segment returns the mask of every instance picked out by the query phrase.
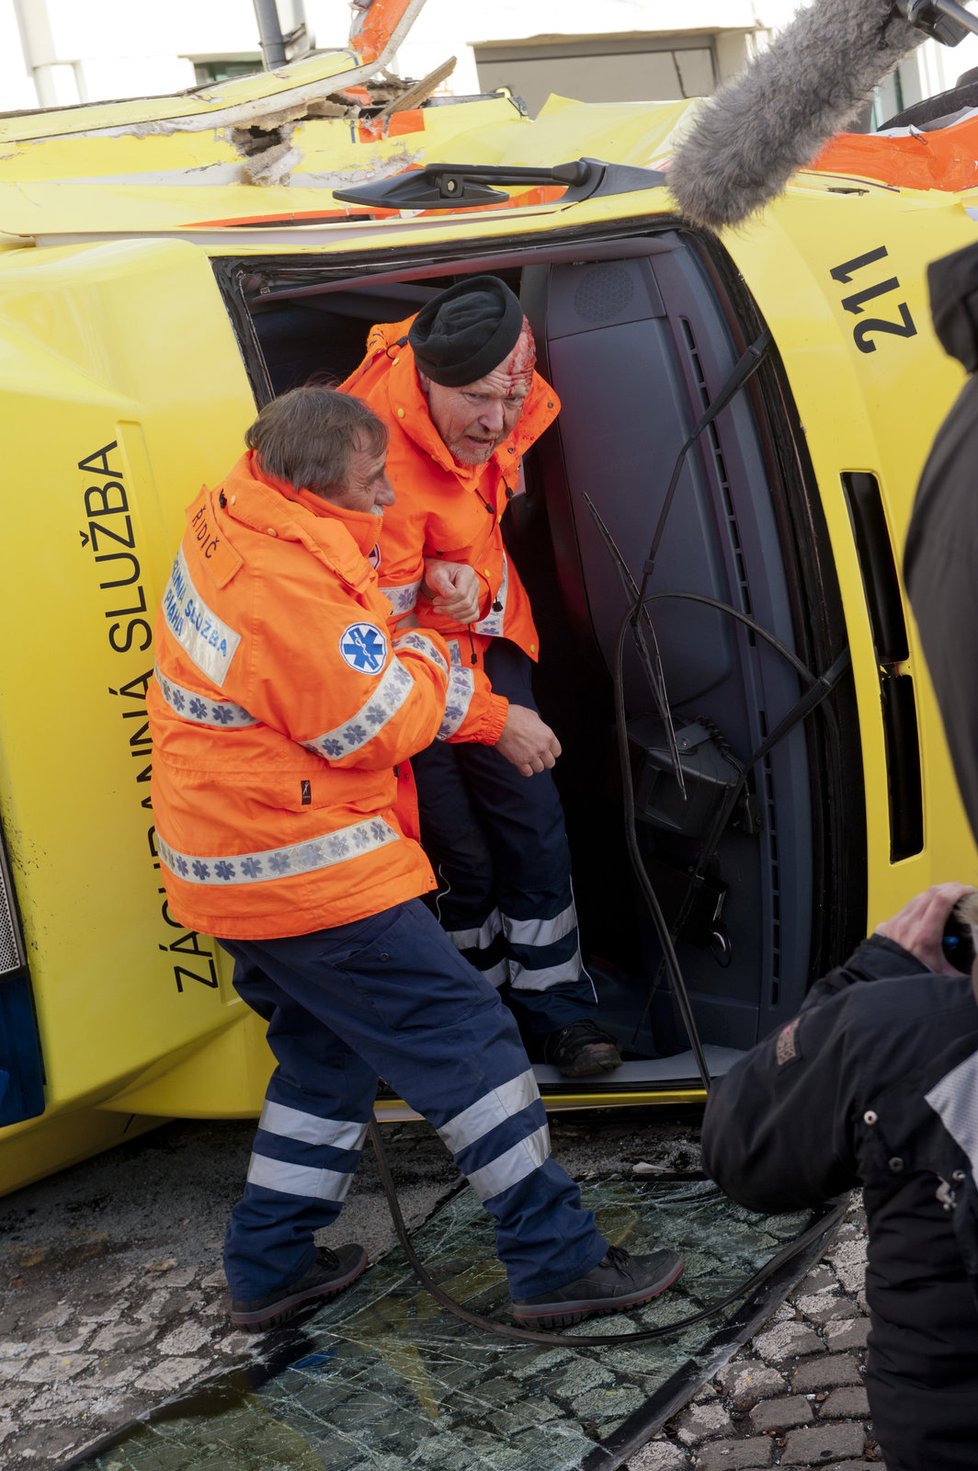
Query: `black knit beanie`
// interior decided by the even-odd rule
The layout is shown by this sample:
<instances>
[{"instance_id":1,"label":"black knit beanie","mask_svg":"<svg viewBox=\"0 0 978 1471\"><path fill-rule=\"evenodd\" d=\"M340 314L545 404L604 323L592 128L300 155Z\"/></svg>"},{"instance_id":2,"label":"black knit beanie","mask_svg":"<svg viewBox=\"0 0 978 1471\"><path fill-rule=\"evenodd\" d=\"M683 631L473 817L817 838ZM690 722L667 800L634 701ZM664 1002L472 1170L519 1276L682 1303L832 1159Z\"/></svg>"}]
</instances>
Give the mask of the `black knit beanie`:
<instances>
[{"instance_id":1,"label":"black knit beanie","mask_svg":"<svg viewBox=\"0 0 978 1471\"><path fill-rule=\"evenodd\" d=\"M522 329L524 313L518 299L502 280L492 276L478 276L463 281L436 296L419 312L410 329L408 337L419 371L435 383L449 387L457 387L476 382L501 364L516 345Z\"/></svg>"}]
</instances>

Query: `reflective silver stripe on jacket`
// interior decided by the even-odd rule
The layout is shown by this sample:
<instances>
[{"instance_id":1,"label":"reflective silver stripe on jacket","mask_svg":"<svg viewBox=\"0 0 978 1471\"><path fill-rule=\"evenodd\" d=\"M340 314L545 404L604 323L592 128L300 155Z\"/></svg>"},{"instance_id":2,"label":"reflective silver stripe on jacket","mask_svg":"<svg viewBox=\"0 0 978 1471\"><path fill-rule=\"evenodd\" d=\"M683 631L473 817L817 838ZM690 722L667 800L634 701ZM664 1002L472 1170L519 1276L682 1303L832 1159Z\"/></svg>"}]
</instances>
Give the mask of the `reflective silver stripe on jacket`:
<instances>
[{"instance_id":1,"label":"reflective silver stripe on jacket","mask_svg":"<svg viewBox=\"0 0 978 1471\"><path fill-rule=\"evenodd\" d=\"M475 685L473 670L465 668L462 664L461 652L457 640L449 640L448 645L451 661L448 686L446 693L446 705L444 718L437 734L437 739L444 740L456 732L464 721L473 696Z\"/></svg>"},{"instance_id":2,"label":"reflective silver stripe on jacket","mask_svg":"<svg viewBox=\"0 0 978 1471\"><path fill-rule=\"evenodd\" d=\"M421 579L413 583L397 586L380 586L379 590L390 602L395 616L409 612L415 608L421 584Z\"/></svg>"},{"instance_id":3,"label":"reflective silver stripe on jacket","mask_svg":"<svg viewBox=\"0 0 978 1471\"><path fill-rule=\"evenodd\" d=\"M978 1176L978 1089L978 1053L974 1053L941 1079L925 1096L925 1100L938 1115L948 1132L968 1157L973 1175Z\"/></svg>"},{"instance_id":4,"label":"reflective silver stripe on jacket","mask_svg":"<svg viewBox=\"0 0 978 1471\"><path fill-rule=\"evenodd\" d=\"M190 722L206 726L225 729L252 727L260 723L242 707L231 701L217 700L189 690L163 675L157 666L153 671L164 700L177 715Z\"/></svg>"},{"instance_id":5,"label":"reflective silver stripe on jacket","mask_svg":"<svg viewBox=\"0 0 978 1471\"><path fill-rule=\"evenodd\" d=\"M172 634L194 664L219 687L223 684L230 663L240 642L240 635L214 613L201 598L192 581L182 548L179 548L163 598L162 609L165 620Z\"/></svg>"},{"instance_id":6,"label":"reflective silver stripe on jacket","mask_svg":"<svg viewBox=\"0 0 978 1471\"><path fill-rule=\"evenodd\" d=\"M446 661L430 638L421 632L412 629L405 632L401 632L395 635L393 642L396 652L406 647L424 655L448 676L449 667Z\"/></svg>"},{"instance_id":7,"label":"reflective silver stripe on jacket","mask_svg":"<svg viewBox=\"0 0 978 1471\"><path fill-rule=\"evenodd\" d=\"M480 621L472 625L474 631L485 635L496 636L502 635L503 631L508 587L508 561L504 552L502 564L502 576L499 590L486 616ZM500 605L497 610L496 604Z\"/></svg>"},{"instance_id":8,"label":"reflective silver stripe on jacket","mask_svg":"<svg viewBox=\"0 0 978 1471\"><path fill-rule=\"evenodd\" d=\"M503 921L498 909L495 909L480 927L463 930L451 930L445 931L458 950L486 949L501 931L503 927Z\"/></svg>"},{"instance_id":9,"label":"reflective silver stripe on jacket","mask_svg":"<svg viewBox=\"0 0 978 1471\"><path fill-rule=\"evenodd\" d=\"M157 834L158 856L168 869L188 883L217 886L261 882L318 871L400 840L396 831L382 818L372 818L337 830L321 837L274 849L222 856L184 854L172 848Z\"/></svg>"},{"instance_id":10,"label":"reflective silver stripe on jacket","mask_svg":"<svg viewBox=\"0 0 978 1471\"><path fill-rule=\"evenodd\" d=\"M334 729L300 744L328 759L338 759L359 750L369 742L405 702L414 687L410 672L394 657L370 697L350 719Z\"/></svg>"},{"instance_id":11,"label":"reflective silver stripe on jacket","mask_svg":"<svg viewBox=\"0 0 978 1471\"><path fill-rule=\"evenodd\" d=\"M481 1201L485 1202L517 1184L543 1165L551 1152L549 1130L545 1125L485 1166L467 1175L469 1183Z\"/></svg>"},{"instance_id":12,"label":"reflective silver stripe on jacket","mask_svg":"<svg viewBox=\"0 0 978 1471\"><path fill-rule=\"evenodd\" d=\"M367 1124L353 1121L329 1119L297 1110L285 1105L266 1100L258 1124L259 1129L284 1137L315 1145L325 1145L341 1150L361 1150L367 1132Z\"/></svg>"},{"instance_id":13,"label":"reflective silver stripe on jacket","mask_svg":"<svg viewBox=\"0 0 978 1471\"><path fill-rule=\"evenodd\" d=\"M343 1203L353 1180L353 1173L343 1173L326 1169L302 1166L254 1153L251 1157L247 1178L249 1184L286 1194Z\"/></svg>"},{"instance_id":14,"label":"reflective silver stripe on jacket","mask_svg":"<svg viewBox=\"0 0 978 1471\"><path fill-rule=\"evenodd\" d=\"M577 927L576 905L573 901L561 913L550 919L540 919L516 920L504 914L501 919L508 940L512 943L530 946L546 946L563 938Z\"/></svg>"},{"instance_id":15,"label":"reflective silver stripe on jacket","mask_svg":"<svg viewBox=\"0 0 978 1471\"><path fill-rule=\"evenodd\" d=\"M540 1097L532 1068L493 1089L439 1128L438 1133L454 1155L475 1143L496 1127L521 1111Z\"/></svg>"}]
</instances>

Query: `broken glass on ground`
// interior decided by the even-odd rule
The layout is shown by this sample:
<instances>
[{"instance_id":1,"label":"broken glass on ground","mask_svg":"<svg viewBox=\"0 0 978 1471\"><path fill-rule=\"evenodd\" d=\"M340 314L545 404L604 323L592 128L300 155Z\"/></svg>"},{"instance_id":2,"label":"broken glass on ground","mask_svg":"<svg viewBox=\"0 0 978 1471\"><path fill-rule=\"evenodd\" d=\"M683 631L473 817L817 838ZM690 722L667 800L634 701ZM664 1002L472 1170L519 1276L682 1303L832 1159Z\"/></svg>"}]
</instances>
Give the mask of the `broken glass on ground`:
<instances>
[{"instance_id":1,"label":"broken glass on ground","mask_svg":"<svg viewBox=\"0 0 978 1471\"><path fill-rule=\"evenodd\" d=\"M640 1311L588 1322L566 1330L566 1343L547 1347L497 1339L456 1319L423 1289L400 1248L386 1254L355 1286L301 1324L265 1337L262 1357L246 1370L227 1374L126 1430L97 1456L75 1464L97 1471L406 1471L415 1466L430 1471L611 1471L691 1395L763 1320L818 1253L822 1240L787 1267L747 1309L735 1304L706 1320L650 1340L630 1340L629 1334L683 1320L735 1290L804 1230L806 1215L756 1216L731 1203L709 1181L613 1180L586 1182L581 1191L607 1239L636 1253L667 1245L683 1253L686 1271L674 1287ZM414 1245L437 1284L468 1309L509 1324L504 1272L493 1253L491 1224L472 1193L464 1190L433 1214L416 1235ZM574 1339L599 1334L620 1336L620 1345L575 1348Z\"/></svg>"}]
</instances>

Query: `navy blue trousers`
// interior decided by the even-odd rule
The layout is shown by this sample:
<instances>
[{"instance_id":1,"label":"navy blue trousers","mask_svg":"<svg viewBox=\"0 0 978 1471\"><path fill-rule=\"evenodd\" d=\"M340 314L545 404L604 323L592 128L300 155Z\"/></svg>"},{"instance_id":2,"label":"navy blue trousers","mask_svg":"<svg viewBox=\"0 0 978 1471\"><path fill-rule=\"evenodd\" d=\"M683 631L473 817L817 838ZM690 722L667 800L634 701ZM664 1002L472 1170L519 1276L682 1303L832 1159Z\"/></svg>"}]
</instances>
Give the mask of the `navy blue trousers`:
<instances>
[{"instance_id":1,"label":"navy blue trousers","mask_svg":"<svg viewBox=\"0 0 978 1471\"><path fill-rule=\"evenodd\" d=\"M590 1270L608 1250L573 1181L551 1157L546 1115L515 1023L494 990L463 960L420 899L354 923L301 936L261 941L221 940L236 961L234 983L241 996L268 1023L268 1041L278 1063L269 1083L243 1195L233 1210L225 1244L225 1265L233 1299L251 1302L299 1278L314 1261L313 1232L335 1222L354 1176L380 1076L435 1127L495 1223L496 1244L514 1298L533 1296L563 1285Z\"/></svg>"},{"instance_id":2,"label":"navy blue trousers","mask_svg":"<svg viewBox=\"0 0 978 1471\"><path fill-rule=\"evenodd\" d=\"M440 881L435 913L457 948L501 993L529 1034L543 1035L595 1015L596 999L592 982L583 969L571 880L570 856L561 801L550 770L525 778L493 748L481 744L436 742L412 760L418 790L422 842ZM516 645L497 637L485 655L485 668L495 691L515 703L536 709L531 684L532 662Z\"/></svg>"}]
</instances>

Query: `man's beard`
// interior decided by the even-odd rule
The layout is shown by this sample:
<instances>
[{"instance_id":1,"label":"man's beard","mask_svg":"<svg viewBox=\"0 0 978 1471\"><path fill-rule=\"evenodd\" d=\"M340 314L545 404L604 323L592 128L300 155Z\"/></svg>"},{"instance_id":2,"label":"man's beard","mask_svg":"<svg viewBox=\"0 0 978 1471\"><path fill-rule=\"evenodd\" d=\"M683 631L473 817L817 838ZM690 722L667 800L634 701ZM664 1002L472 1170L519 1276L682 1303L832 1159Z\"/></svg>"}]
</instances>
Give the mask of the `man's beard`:
<instances>
[{"instance_id":1,"label":"man's beard","mask_svg":"<svg viewBox=\"0 0 978 1471\"><path fill-rule=\"evenodd\" d=\"M452 455L457 463L474 466L486 463L491 456L500 441L495 440L486 444L480 452L470 449L461 441L449 446Z\"/></svg>"}]
</instances>

